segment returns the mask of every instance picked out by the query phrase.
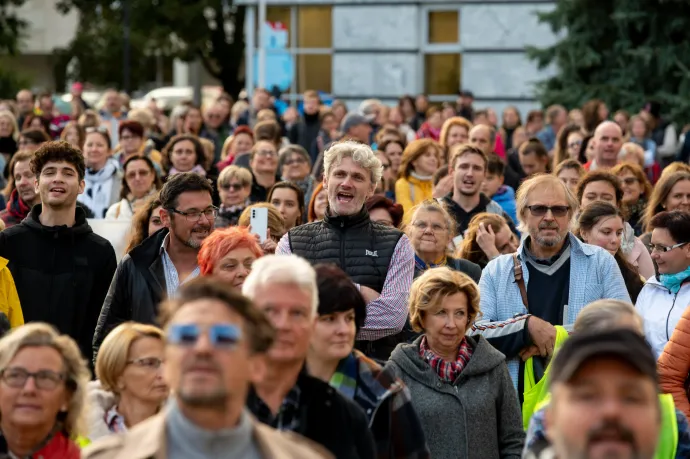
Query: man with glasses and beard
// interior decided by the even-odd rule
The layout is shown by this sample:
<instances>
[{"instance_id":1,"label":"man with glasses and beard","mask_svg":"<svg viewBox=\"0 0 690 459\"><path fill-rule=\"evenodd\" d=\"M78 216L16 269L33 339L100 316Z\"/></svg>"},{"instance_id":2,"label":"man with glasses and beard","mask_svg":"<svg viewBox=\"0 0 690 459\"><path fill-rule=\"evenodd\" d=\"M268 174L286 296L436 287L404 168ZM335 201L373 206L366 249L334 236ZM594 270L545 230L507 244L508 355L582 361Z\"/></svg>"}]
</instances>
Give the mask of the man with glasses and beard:
<instances>
[{"instance_id":1,"label":"man with glasses and beard","mask_svg":"<svg viewBox=\"0 0 690 459\"><path fill-rule=\"evenodd\" d=\"M257 421L245 406L251 382L261 378L264 369L262 358L274 341L275 331L262 312L254 308L249 300L234 291L230 286L209 278L200 278L182 287L177 299L168 301L161 306L161 322L166 334L165 365L165 378L170 384L173 394L165 410L139 424L125 434L103 438L84 450L83 457L90 459L164 457L169 459L214 458L222 457L248 459L274 458L321 459L331 457L324 449L297 435L287 432L282 433Z\"/></svg>"},{"instance_id":2,"label":"man with glasses and beard","mask_svg":"<svg viewBox=\"0 0 690 459\"><path fill-rule=\"evenodd\" d=\"M172 175L160 192L161 209L160 214L164 228L151 235L126 255L119 264L101 311L93 339L94 361L102 340L117 325L126 321L134 321L147 324L154 324L157 313L157 306L163 298L174 298L179 285L198 276L197 255L203 241L213 230L217 210L212 203L213 190L209 180L195 173L189 172Z\"/></svg>"},{"instance_id":3,"label":"man with glasses and beard","mask_svg":"<svg viewBox=\"0 0 690 459\"><path fill-rule=\"evenodd\" d=\"M619 329L613 331L576 334L564 343L553 361L550 372L550 384L552 397L545 413L546 434L553 446L553 452L539 457L556 457L560 459L575 459L586 458L651 459L655 457L673 457L666 442L658 442L662 424L662 412L659 401L659 391L656 361L651 349L642 336L632 330Z\"/></svg>"},{"instance_id":4,"label":"man with glasses and beard","mask_svg":"<svg viewBox=\"0 0 690 459\"><path fill-rule=\"evenodd\" d=\"M538 174L524 182L518 191L516 199L519 230L526 236L514 254L502 255L489 262L483 271L479 285L482 293L480 303L482 318L475 326L475 333L481 333L506 356L510 373L521 400L524 392L524 361L533 356L535 383L542 379L548 358L553 354L556 337L556 325L572 326L579 312L588 304L599 299L615 299L631 302L622 276L614 257L604 249L583 243L569 231L578 206L576 198L567 190L566 185L553 175Z\"/></svg>"}]
</instances>

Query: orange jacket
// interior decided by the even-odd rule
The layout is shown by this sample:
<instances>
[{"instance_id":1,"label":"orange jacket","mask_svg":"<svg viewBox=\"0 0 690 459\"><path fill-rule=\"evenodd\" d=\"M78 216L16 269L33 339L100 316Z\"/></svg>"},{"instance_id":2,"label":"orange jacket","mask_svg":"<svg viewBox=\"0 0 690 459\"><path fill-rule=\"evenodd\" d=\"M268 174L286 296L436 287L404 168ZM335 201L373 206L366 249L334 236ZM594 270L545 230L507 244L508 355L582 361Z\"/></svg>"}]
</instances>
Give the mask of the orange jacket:
<instances>
[{"instance_id":1,"label":"orange jacket","mask_svg":"<svg viewBox=\"0 0 690 459\"><path fill-rule=\"evenodd\" d=\"M677 409L681 410L686 416L690 418L690 403L688 399L688 395L685 389L685 383L688 377L690 370L690 307L686 307L681 318L678 322L658 361L658 369L660 380L661 389L664 393L668 393L672 394Z\"/></svg>"}]
</instances>

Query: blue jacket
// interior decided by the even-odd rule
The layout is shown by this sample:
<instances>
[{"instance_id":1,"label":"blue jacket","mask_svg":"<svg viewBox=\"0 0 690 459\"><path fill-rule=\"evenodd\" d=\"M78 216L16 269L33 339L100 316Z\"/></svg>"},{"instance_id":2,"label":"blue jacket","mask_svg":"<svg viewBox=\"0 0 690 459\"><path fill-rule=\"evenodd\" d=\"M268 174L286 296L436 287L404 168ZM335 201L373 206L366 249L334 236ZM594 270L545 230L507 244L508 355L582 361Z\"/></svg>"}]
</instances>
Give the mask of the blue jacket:
<instances>
[{"instance_id":1,"label":"blue jacket","mask_svg":"<svg viewBox=\"0 0 690 459\"><path fill-rule=\"evenodd\" d=\"M512 187L506 185L502 185L499 189L496 194L493 195L492 200L499 204L507 215L512 219L515 224L518 224L516 213L516 206L515 193Z\"/></svg>"},{"instance_id":2,"label":"blue jacket","mask_svg":"<svg viewBox=\"0 0 690 459\"><path fill-rule=\"evenodd\" d=\"M514 385L518 387L519 362L519 352L532 343L526 326L529 314L522 301L519 288L514 279L512 254L500 256L489 262L483 271L479 286L481 294L480 300L481 320L475 323L470 334L481 334L500 351L506 355L508 366ZM563 312L563 325L571 329L579 312L591 302L601 299L615 299L631 302L621 273L613 256L602 248L583 243L570 232L570 268L569 301ZM524 239L517 251L522 267L525 285L529 291L529 273L525 259Z\"/></svg>"}]
</instances>

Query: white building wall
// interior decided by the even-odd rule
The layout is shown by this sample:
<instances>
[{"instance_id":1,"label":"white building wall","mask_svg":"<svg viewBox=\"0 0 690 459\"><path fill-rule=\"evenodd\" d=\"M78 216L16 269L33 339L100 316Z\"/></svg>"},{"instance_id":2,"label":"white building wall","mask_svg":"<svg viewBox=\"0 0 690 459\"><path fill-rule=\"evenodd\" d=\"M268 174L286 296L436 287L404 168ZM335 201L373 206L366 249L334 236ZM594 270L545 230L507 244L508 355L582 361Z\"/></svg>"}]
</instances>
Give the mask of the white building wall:
<instances>
[{"instance_id":1,"label":"white building wall","mask_svg":"<svg viewBox=\"0 0 690 459\"><path fill-rule=\"evenodd\" d=\"M63 16L54 8L59 0L27 0L25 4L18 9L18 15L27 21L29 25L22 43L21 52L25 54L52 54L55 48L66 47L75 35L78 26L79 16L75 9L68 14Z\"/></svg>"}]
</instances>

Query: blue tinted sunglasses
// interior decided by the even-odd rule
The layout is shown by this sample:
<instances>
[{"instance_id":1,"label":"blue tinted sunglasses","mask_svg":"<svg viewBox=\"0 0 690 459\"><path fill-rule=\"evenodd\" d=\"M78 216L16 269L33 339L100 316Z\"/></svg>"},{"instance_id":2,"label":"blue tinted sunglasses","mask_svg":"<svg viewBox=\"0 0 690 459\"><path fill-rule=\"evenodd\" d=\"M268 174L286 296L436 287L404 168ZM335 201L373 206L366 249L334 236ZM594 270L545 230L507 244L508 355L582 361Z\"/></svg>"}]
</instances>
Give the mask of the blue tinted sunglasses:
<instances>
[{"instance_id":1,"label":"blue tinted sunglasses","mask_svg":"<svg viewBox=\"0 0 690 459\"><path fill-rule=\"evenodd\" d=\"M210 326L206 329L211 344L216 348L232 348L238 343L242 335L242 332L239 326L228 324L218 324ZM191 347L195 345L203 332L197 324L175 324L170 327L168 334L168 342L175 345L186 347Z\"/></svg>"}]
</instances>

